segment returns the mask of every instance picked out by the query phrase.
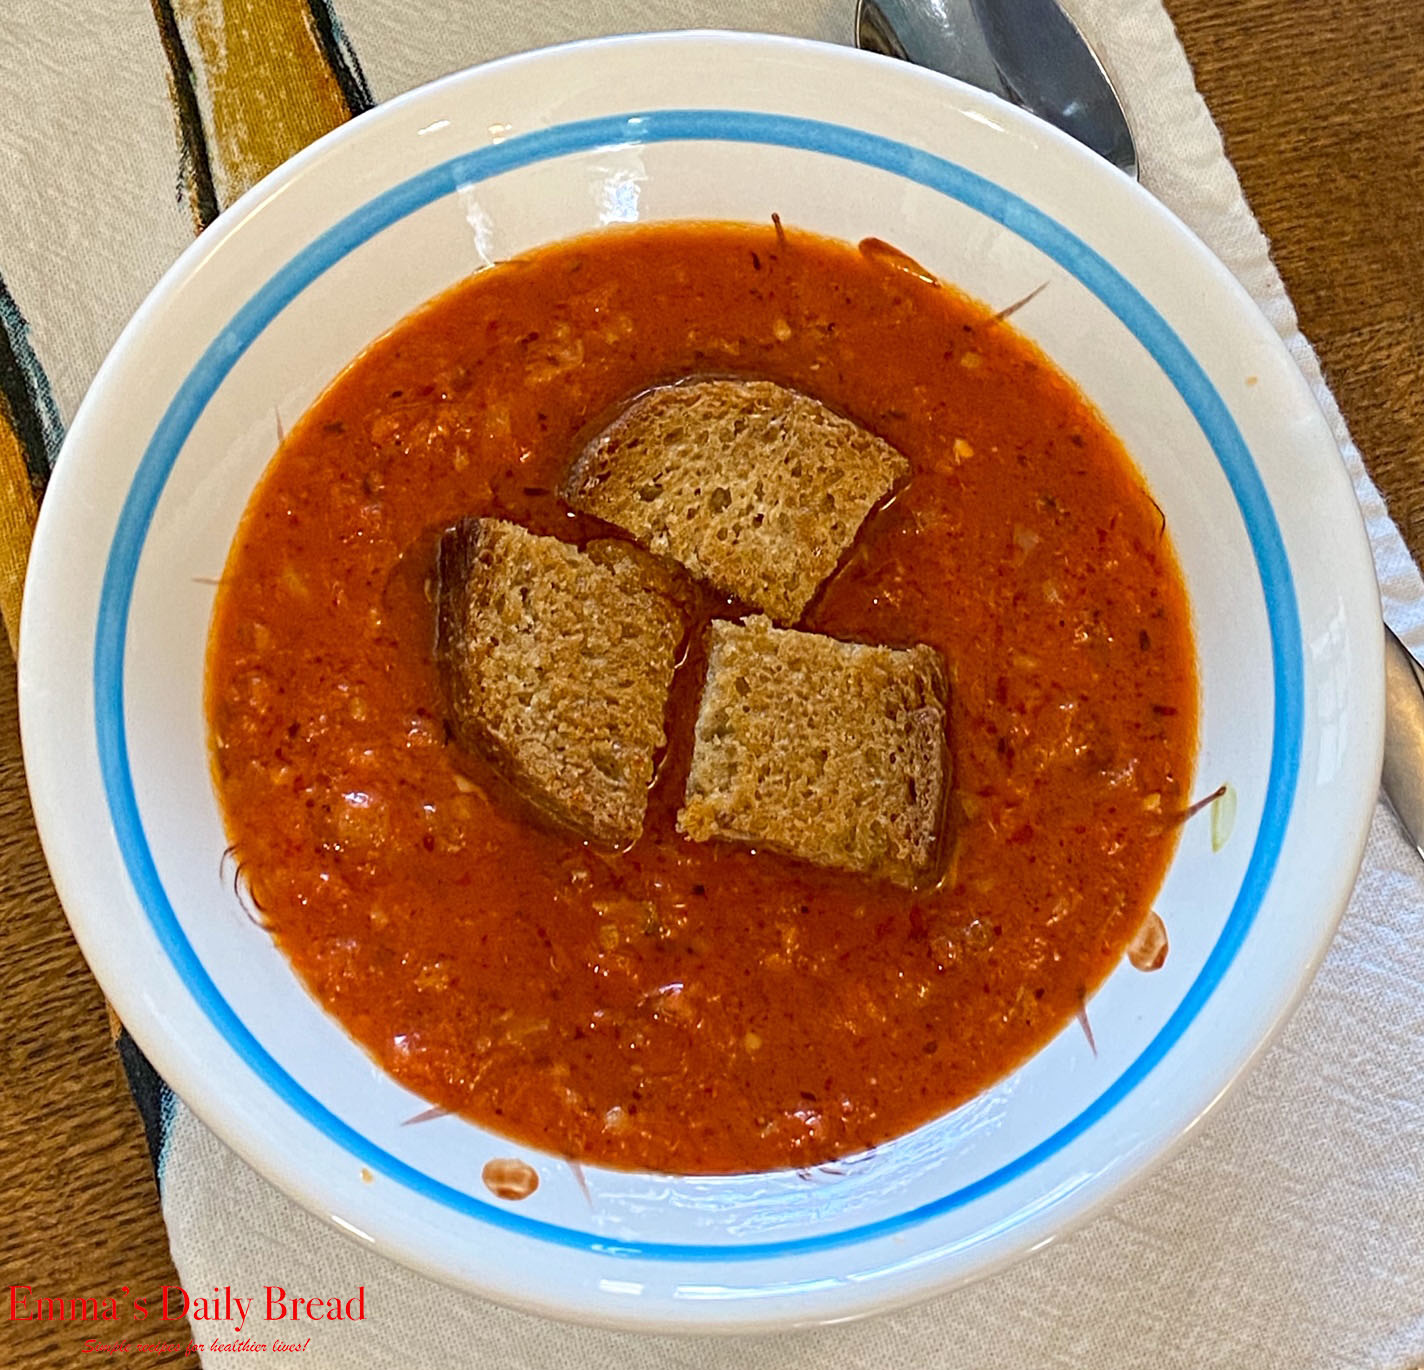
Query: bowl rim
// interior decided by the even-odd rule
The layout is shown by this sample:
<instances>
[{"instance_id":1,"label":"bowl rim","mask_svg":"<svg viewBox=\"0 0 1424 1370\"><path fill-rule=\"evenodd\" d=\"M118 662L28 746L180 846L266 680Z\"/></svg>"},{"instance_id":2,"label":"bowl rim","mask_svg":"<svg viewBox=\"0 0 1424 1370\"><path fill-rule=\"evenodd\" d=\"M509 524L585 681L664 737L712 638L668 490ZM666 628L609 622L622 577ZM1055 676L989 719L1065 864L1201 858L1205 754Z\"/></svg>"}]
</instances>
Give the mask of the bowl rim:
<instances>
[{"instance_id":1,"label":"bowl rim","mask_svg":"<svg viewBox=\"0 0 1424 1370\"><path fill-rule=\"evenodd\" d=\"M382 216L392 210L399 217L471 180L514 168L526 154L543 159L614 142L644 142L706 138L758 141L810 139L814 144L786 140L782 144L866 160L872 153L888 158L895 166L871 162L973 205L1046 251L1103 298L1102 290L1129 292L1131 309L1140 308L1166 332L1153 332L1149 352L1176 385L1178 378L1157 353L1179 351L1175 363L1189 388L1205 386L1196 397L1209 413L1206 420L1179 383L1178 387L1220 458L1221 446L1239 455L1236 469L1225 468L1242 512L1257 560L1273 632L1273 666L1277 695L1270 787L1275 806L1268 805L1248 871L1222 936L1195 984L1168 1022L1175 1023L1231 935L1227 958L1200 997L1199 1009L1243 940L1272 877L1292 810L1304 722L1300 654L1302 645L1290 567L1271 503L1228 407L1194 357L1147 300L1100 255L1048 215L991 180L934 154L861 130L797 116L714 109L654 109L565 123L483 146L389 186L363 208L333 224L273 274L235 317L219 328L214 341L181 389L145 448L144 457L125 496L123 517L106 567L94 655L95 726L110 810L132 881L152 921L155 900L160 908L168 901L143 842L143 826L130 788L124 795L123 656L128 624L128 600L145 530L162 489L162 482L177 456L190 426L247 344L308 282L338 259L343 242L352 249L351 233L369 235L395 219ZM671 45L725 43L793 52L812 62L849 59L879 68L882 77L900 69L878 58L804 40L700 32L696 34L638 35L563 45L473 68L412 91L329 134L248 192L176 261L124 331L84 403L82 414L102 407L107 381L121 357L143 347L145 327L180 283L212 255L226 235L240 228L257 208L326 153L330 146L358 139L371 120L393 118L410 104L429 100L442 91L478 79L493 68L538 63L575 54L583 61L608 48L636 45L654 51ZM265 1153L255 1156L222 1125L226 1116L215 1106L209 1086L175 1061L151 1015L128 1003L133 997L106 983L100 968L95 971L118 1004L136 1014L135 1038L160 1066L176 1070L175 1087L183 1097L203 1100L194 1109L231 1144L302 1203L330 1214L326 1206L308 1192L307 1180L287 1174L278 1158ZM39 572L26 587L24 624L39 614L39 588L63 541L62 514L72 482L67 475L55 476L60 497L47 499L36 535L34 564ZM43 671L40 647L21 652L22 723L27 763L34 775L46 765L45 730L33 705ZM1324 922L1310 970L1322 956L1357 869L1373 804L1371 800L1355 812L1353 862L1342 863L1341 888L1322 901L1322 906L1334 903L1334 915ZM656 1249L660 1244L643 1244L642 1254L672 1260L725 1261L775 1255L788 1243L774 1243L755 1251L743 1245ZM42 836L64 896L63 849L69 837L63 830L63 819L32 781ZM590 1244L587 1234L566 1229L539 1232L548 1225L467 1196L460 1196L477 1206L480 1219L535 1236L564 1242L556 1233L575 1234L579 1245ZM799 1249L844 1246L865 1238L865 1231L853 1229L795 1240L791 1245ZM1108 1095L1114 1095L1104 1113L1121 1100L1114 1092L1158 1044L1166 1028L1140 1058L1081 1115L1080 1134L1101 1115L1088 1117ZM1028 119L1016 111L1001 117L1002 102L942 78L935 78L963 103L973 106L991 101L998 117ZM88 896L73 890L63 901L88 956L90 943L82 933ZM204 981L217 993L190 947L191 964L177 966L190 991ZM1301 975L1270 1029L1277 1030L1310 979ZM1122 1092L1122 1098L1161 1061L1186 1022ZM336 1142L369 1165L372 1159L346 1137L328 1132ZM1213 257L1212 263L1243 300L1250 300ZM1090 157L1063 135L1056 135L1073 156ZM900 1228L918 1218L918 1211L887 1221ZM43 641L43 629L21 631L25 642ZM234 1014L232 1026L265 1054ZM1144 204L1180 225L1144 192ZM207 368L198 390L190 392L189 383L201 368ZM171 931L187 945L170 905ZM80 463L60 461L58 472L66 473ZM1106 1194L1074 1216L1080 1221ZM1020 1159L1030 1169L1039 1149ZM559 1313L562 1309L531 1301L543 1311ZM1270 1032L1252 1047L1251 1056L1264 1046ZM1314 406L1302 380L1302 400ZM1106 1190L1121 1193L1120 1177ZM195 995L211 1019L211 1006ZM1134 1169L1139 1176L1149 1168L1145 1162ZM1243 923L1236 914L1250 904ZM88 431L77 421L71 433ZM1129 322L1128 326L1147 346L1147 341ZM1168 1149L1160 1146L1154 1153L1154 1161ZM787 1325L782 1317L764 1325ZM292 1100L279 1089L278 1094L291 1106ZM1261 857L1262 840L1270 850ZM206 396L197 394L211 381ZM269 1088L274 1083L258 1071ZM1229 1078L1238 1076L1243 1060ZM154 924L164 942L164 929ZM1207 429L1216 424L1216 438ZM452 164L461 164L457 175Z\"/></svg>"}]
</instances>

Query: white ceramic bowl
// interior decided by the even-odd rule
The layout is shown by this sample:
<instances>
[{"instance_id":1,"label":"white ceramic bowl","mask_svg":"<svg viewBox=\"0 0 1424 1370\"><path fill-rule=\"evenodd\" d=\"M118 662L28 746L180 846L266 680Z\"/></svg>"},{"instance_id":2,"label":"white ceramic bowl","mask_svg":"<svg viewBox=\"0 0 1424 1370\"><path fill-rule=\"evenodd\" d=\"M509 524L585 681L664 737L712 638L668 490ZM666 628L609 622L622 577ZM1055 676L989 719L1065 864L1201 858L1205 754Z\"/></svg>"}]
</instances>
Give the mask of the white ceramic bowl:
<instances>
[{"instance_id":1,"label":"white ceramic bowl","mask_svg":"<svg viewBox=\"0 0 1424 1370\"><path fill-rule=\"evenodd\" d=\"M980 93L898 63L804 42L735 35L672 35L591 43L531 54L446 79L365 115L287 163L220 219L170 270L115 346L74 423L37 530L25 605L21 681L25 754L43 842L75 933L106 993L156 1068L219 1136L300 1203L383 1252L457 1286L556 1316L664 1330L769 1328L847 1318L909 1301L1002 1266L1084 1218L1180 1140L1280 1025L1323 953L1356 873L1380 769L1381 639L1375 583L1356 504L1324 422L1273 332L1219 263L1147 193L1060 134ZM1099 1054L1073 1029L983 1097L835 1174L686 1179L586 1169L587 1194L566 1164L539 1159L540 1189L522 1204L501 1203L481 1186L480 1167L512 1144L454 1117L402 1128L425 1105L382 1074L306 993L218 875L225 839L208 772L201 690L213 578L278 435L368 341L455 279L523 249L619 220L691 217L765 221L771 215L848 240L876 234L995 306L1051 284L1016 320L1082 386L1125 442L1166 513L1194 603L1204 700L1198 790L1229 780L1240 800L1231 841L1213 854L1205 822L1189 825L1159 900L1173 948L1161 973L1115 972L1091 1003Z\"/></svg>"}]
</instances>

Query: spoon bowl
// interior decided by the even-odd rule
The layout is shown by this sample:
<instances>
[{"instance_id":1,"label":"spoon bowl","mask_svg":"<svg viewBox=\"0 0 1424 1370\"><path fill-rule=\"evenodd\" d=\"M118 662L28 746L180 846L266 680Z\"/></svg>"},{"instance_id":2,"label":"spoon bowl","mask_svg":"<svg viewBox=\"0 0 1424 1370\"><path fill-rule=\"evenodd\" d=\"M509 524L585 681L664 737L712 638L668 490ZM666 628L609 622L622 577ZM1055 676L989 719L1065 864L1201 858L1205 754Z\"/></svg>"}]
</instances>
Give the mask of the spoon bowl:
<instances>
[{"instance_id":1,"label":"spoon bowl","mask_svg":"<svg viewBox=\"0 0 1424 1370\"><path fill-rule=\"evenodd\" d=\"M913 63L960 79L1016 104L1066 132L1133 177L1138 174L1135 144L1121 101L1097 55L1056 0L857 0L855 23L857 47Z\"/></svg>"}]
</instances>

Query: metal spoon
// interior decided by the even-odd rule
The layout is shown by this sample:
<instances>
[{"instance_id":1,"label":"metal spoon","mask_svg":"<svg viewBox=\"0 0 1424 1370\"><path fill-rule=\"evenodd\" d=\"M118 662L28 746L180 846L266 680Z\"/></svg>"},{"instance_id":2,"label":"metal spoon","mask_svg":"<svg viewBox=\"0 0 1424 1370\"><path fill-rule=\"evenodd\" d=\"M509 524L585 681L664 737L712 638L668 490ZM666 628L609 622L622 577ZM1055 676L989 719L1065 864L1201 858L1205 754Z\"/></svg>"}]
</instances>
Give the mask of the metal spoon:
<instances>
[{"instance_id":1,"label":"metal spoon","mask_svg":"<svg viewBox=\"0 0 1424 1370\"><path fill-rule=\"evenodd\" d=\"M857 46L948 74L1010 100L1065 131L1132 176L1137 176L1137 161L1133 139L1120 100L1099 59L1056 0L857 0L855 20Z\"/></svg>"},{"instance_id":2,"label":"metal spoon","mask_svg":"<svg viewBox=\"0 0 1424 1370\"><path fill-rule=\"evenodd\" d=\"M1135 147L1122 105L1098 58L1056 0L857 0L855 20L858 47L940 71L1014 102L1065 131L1134 177L1138 174ZM1386 732L1382 786L1386 799L1419 852L1424 857L1424 668L1386 624Z\"/></svg>"},{"instance_id":3,"label":"metal spoon","mask_svg":"<svg viewBox=\"0 0 1424 1370\"><path fill-rule=\"evenodd\" d=\"M1389 804L1416 848L1424 855L1424 668L1387 624L1385 630L1386 684L1386 724L1382 787Z\"/></svg>"}]
</instances>

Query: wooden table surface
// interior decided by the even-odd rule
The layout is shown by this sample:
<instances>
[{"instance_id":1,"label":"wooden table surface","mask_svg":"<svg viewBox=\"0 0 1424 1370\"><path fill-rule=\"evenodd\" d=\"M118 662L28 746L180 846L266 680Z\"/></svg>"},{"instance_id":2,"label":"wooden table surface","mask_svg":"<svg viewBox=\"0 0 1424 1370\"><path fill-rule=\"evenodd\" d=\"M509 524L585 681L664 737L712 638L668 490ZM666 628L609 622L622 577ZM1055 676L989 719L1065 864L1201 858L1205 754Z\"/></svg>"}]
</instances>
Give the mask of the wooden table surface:
<instances>
[{"instance_id":1,"label":"wooden table surface","mask_svg":"<svg viewBox=\"0 0 1424 1370\"><path fill-rule=\"evenodd\" d=\"M1424 113L1424 6L1411 0L1167 0L1200 83L1298 310L1367 463L1418 560L1424 552ZM0 1264L4 1280L71 1297L174 1283L150 1162L110 1038L103 1000L73 942L51 887L31 821L19 752L12 662L5 655L0 668L0 999L6 1065L0 1075ZM0 1309L0 1364L21 1368L85 1365L82 1335L64 1324L10 1323ZM196 1364L186 1359L145 1357L145 1364Z\"/></svg>"}]
</instances>

